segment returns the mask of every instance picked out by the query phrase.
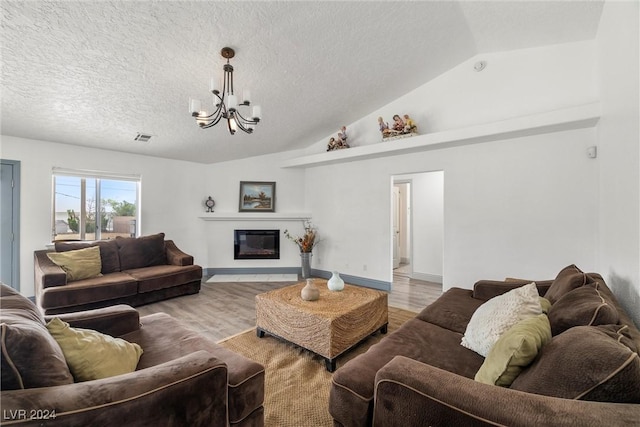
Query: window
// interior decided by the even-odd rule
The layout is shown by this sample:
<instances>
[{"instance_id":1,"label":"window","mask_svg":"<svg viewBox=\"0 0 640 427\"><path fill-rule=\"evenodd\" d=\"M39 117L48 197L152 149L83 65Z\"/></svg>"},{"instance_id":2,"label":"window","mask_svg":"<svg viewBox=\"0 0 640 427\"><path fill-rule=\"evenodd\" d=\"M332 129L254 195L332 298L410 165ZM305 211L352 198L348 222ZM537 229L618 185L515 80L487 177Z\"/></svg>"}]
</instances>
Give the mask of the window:
<instances>
[{"instance_id":1,"label":"window","mask_svg":"<svg viewBox=\"0 0 640 427\"><path fill-rule=\"evenodd\" d=\"M93 240L115 238L116 236L131 237L137 236L140 229L140 211L139 207L140 177L136 175L124 175L101 172L53 168L53 177L52 240Z\"/></svg>"}]
</instances>

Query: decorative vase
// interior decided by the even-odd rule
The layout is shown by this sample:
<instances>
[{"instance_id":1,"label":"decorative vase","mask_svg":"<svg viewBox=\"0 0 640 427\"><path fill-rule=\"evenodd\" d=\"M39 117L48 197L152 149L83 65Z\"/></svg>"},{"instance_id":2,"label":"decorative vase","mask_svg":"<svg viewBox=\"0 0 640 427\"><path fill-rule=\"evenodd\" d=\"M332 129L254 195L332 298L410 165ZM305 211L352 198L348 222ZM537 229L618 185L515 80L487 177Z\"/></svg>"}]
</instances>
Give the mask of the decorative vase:
<instances>
[{"instance_id":1,"label":"decorative vase","mask_svg":"<svg viewBox=\"0 0 640 427\"><path fill-rule=\"evenodd\" d=\"M311 263L312 253L310 252L301 252L300 254L301 258L302 272L302 277L303 279L307 279L311 277Z\"/></svg>"},{"instance_id":2,"label":"decorative vase","mask_svg":"<svg viewBox=\"0 0 640 427\"><path fill-rule=\"evenodd\" d=\"M301 293L301 298L306 301L314 301L318 300L320 295L319 290L316 286L313 279L306 279L306 285L302 288Z\"/></svg>"},{"instance_id":3,"label":"decorative vase","mask_svg":"<svg viewBox=\"0 0 640 427\"><path fill-rule=\"evenodd\" d=\"M327 284L329 290L334 291L340 291L344 289L344 282L337 271L333 271L332 276L328 281Z\"/></svg>"}]
</instances>

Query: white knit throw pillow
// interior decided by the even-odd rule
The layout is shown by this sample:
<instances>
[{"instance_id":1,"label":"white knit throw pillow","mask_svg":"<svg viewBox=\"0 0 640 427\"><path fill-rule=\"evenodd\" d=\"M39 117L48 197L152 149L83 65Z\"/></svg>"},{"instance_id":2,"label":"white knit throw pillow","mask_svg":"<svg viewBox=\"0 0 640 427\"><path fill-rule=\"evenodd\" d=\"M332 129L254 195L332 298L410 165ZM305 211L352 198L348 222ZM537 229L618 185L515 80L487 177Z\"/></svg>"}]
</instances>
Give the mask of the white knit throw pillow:
<instances>
[{"instance_id":1,"label":"white knit throw pillow","mask_svg":"<svg viewBox=\"0 0 640 427\"><path fill-rule=\"evenodd\" d=\"M462 340L461 345L474 351L485 358L492 347L504 332L520 321L541 314L542 310L539 299L539 295L535 283L530 283L489 300L480 306L471 317Z\"/></svg>"}]
</instances>

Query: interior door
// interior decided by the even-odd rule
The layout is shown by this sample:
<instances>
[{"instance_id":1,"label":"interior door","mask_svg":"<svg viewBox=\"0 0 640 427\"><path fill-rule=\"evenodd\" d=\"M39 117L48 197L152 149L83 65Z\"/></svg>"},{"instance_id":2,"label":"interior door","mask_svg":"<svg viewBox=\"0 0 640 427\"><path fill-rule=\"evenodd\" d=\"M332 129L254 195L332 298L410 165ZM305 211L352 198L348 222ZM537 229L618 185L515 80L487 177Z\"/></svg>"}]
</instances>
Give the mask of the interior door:
<instances>
[{"instance_id":1,"label":"interior door","mask_svg":"<svg viewBox=\"0 0 640 427\"><path fill-rule=\"evenodd\" d=\"M18 243L19 221L19 162L14 161L2 160L0 163L0 196L1 200L0 207L0 281L16 289L19 289L19 247Z\"/></svg>"},{"instance_id":2,"label":"interior door","mask_svg":"<svg viewBox=\"0 0 640 427\"><path fill-rule=\"evenodd\" d=\"M393 224L392 228L393 240L393 268L395 269L400 266L400 198L400 189L394 185L393 190L392 202L393 206Z\"/></svg>"}]
</instances>

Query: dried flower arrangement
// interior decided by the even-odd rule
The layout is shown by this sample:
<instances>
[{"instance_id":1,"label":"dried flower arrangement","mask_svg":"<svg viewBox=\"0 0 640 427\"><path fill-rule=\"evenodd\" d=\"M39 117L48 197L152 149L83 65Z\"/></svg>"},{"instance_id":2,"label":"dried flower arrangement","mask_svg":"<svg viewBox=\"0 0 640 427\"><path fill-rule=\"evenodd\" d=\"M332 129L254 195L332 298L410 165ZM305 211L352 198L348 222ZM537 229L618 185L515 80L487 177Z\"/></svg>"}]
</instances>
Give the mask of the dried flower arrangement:
<instances>
[{"instance_id":1,"label":"dried flower arrangement","mask_svg":"<svg viewBox=\"0 0 640 427\"><path fill-rule=\"evenodd\" d=\"M284 235L290 240L297 244L299 248L301 253L310 253L318 242L316 241L317 233L316 228L312 225L310 221L306 220L304 222L304 233L302 237L295 237L290 234L288 230L284 230Z\"/></svg>"}]
</instances>

